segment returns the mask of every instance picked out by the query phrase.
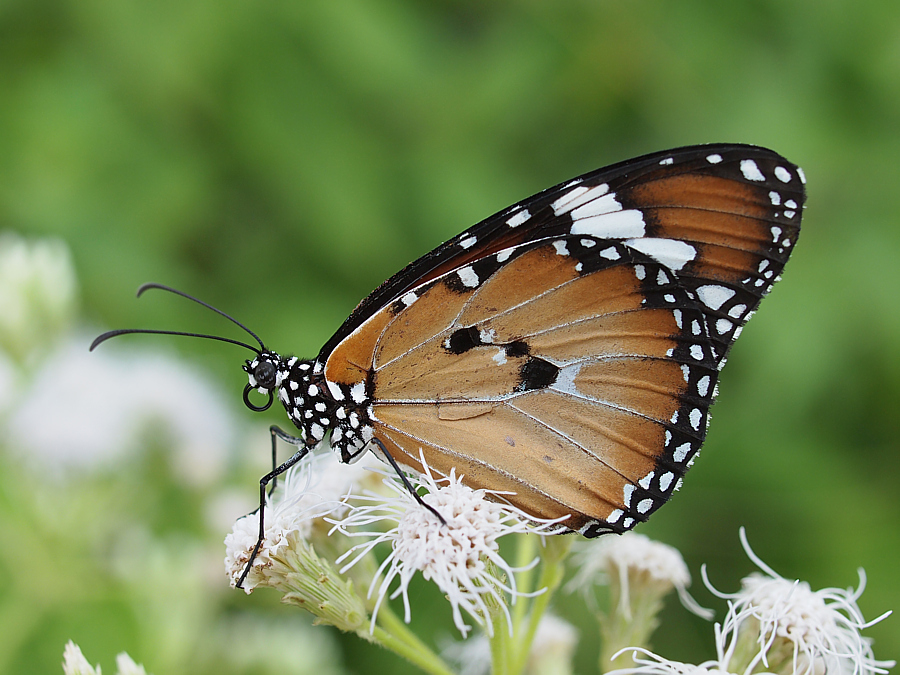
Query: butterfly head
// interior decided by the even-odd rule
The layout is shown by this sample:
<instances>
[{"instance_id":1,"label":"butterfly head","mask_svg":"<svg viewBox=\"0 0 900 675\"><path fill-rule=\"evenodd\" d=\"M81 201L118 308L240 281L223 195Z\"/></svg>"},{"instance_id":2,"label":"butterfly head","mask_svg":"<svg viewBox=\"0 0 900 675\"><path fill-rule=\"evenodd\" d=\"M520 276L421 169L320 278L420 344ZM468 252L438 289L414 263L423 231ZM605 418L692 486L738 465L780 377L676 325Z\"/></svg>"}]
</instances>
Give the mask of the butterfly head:
<instances>
[{"instance_id":1,"label":"butterfly head","mask_svg":"<svg viewBox=\"0 0 900 675\"><path fill-rule=\"evenodd\" d=\"M269 351L261 351L257 357L247 360L242 367L248 376L248 382L244 390L244 401L248 408L255 411L262 411L267 409L271 406L274 396L274 390L280 386L284 376L283 358L277 353ZM249 401L249 393L255 389L260 393L268 396L268 401L262 406L258 406Z\"/></svg>"}]
</instances>

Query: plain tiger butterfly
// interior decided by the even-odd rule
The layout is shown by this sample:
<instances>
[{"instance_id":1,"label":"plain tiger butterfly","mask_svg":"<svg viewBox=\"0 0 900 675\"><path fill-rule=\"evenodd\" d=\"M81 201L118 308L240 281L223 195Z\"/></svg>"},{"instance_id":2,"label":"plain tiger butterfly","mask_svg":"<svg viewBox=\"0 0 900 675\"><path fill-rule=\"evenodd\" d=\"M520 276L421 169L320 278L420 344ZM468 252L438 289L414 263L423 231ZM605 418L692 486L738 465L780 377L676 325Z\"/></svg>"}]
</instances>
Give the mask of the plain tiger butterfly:
<instances>
[{"instance_id":1,"label":"plain tiger butterfly","mask_svg":"<svg viewBox=\"0 0 900 675\"><path fill-rule=\"evenodd\" d=\"M704 440L719 373L741 329L780 274L797 240L805 195L803 171L767 148L733 144L685 147L628 160L549 188L480 222L402 269L363 300L313 360L286 357L267 349L251 330L260 348L227 338L170 331L118 330L99 336L92 348L107 338L129 332L154 332L212 338L245 346L258 354L243 366L249 377L243 400L253 410L265 410L276 395L300 433L296 438L273 426L273 456L276 437L298 447L298 452L260 480L260 541L266 486L327 438L344 463L351 463L369 449L398 470L421 471L420 452L430 467L446 475L453 467L470 487L509 492L506 499L519 509L590 537L629 530L666 502L678 486ZM253 388L269 397L266 405L255 406L248 397Z\"/></svg>"}]
</instances>

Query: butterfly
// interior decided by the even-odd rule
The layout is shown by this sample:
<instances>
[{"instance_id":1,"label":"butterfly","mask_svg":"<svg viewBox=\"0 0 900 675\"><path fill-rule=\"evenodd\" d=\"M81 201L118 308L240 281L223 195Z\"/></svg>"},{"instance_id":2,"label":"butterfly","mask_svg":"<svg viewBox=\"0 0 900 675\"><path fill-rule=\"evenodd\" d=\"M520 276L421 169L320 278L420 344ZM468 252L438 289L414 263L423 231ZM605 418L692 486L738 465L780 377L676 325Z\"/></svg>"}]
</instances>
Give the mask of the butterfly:
<instances>
[{"instance_id":1,"label":"butterfly","mask_svg":"<svg viewBox=\"0 0 900 675\"><path fill-rule=\"evenodd\" d=\"M798 238L805 195L804 172L771 150L748 145L722 144L686 147L647 155L603 168L542 191L478 223L400 270L361 302L312 360L270 352L251 330L260 348L227 338L200 335L239 344L257 353L243 365L248 377L243 400L252 410L265 410L276 396L299 433L297 437L272 427L273 447L277 437L298 447L297 452L260 481L260 541L266 485L327 438L342 462L351 463L370 450L397 469L421 473L423 459L432 470L448 475L453 468L469 487L501 492L512 506L541 519L560 519L561 528L590 537L627 530L644 521L673 495L703 443L720 371L742 328L778 278ZM254 405L248 396L254 389L269 397L266 405ZM160 332L129 329L103 334L94 343L127 332Z\"/></svg>"}]
</instances>

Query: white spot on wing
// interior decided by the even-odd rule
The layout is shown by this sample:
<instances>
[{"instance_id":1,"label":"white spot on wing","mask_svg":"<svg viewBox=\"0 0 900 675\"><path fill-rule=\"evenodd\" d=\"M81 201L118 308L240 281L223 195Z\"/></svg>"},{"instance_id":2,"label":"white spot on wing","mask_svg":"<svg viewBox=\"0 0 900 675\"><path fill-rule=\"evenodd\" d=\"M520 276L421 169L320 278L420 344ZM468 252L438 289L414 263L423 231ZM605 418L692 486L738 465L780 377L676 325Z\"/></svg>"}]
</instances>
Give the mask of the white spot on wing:
<instances>
[{"instance_id":1,"label":"white spot on wing","mask_svg":"<svg viewBox=\"0 0 900 675\"><path fill-rule=\"evenodd\" d=\"M737 304L732 307L728 312L729 315L739 320L747 309L747 306L744 304Z\"/></svg>"},{"instance_id":2,"label":"white spot on wing","mask_svg":"<svg viewBox=\"0 0 900 675\"><path fill-rule=\"evenodd\" d=\"M806 178L802 168L798 167L796 167L798 175L801 181L805 186L806 183Z\"/></svg>"},{"instance_id":3,"label":"white spot on wing","mask_svg":"<svg viewBox=\"0 0 900 675\"><path fill-rule=\"evenodd\" d=\"M366 399L365 390L365 382L359 382L351 386L350 391L351 397L356 404L361 404Z\"/></svg>"},{"instance_id":4,"label":"white spot on wing","mask_svg":"<svg viewBox=\"0 0 900 675\"><path fill-rule=\"evenodd\" d=\"M697 249L685 242L673 239L657 238L628 239L624 243L632 248L645 254L674 271L679 271L697 256Z\"/></svg>"},{"instance_id":5,"label":"white spot on wing","mask_svg":"<svg viewBox=\"0 0 900 675\"><path fill-rule=\"evenodd\" d=\"M717 164L723 161L722 155L717 154L712 154L708 156L707 155L706 159L709 163L713 164Z\"/></svg>"},{"instance_id":6,"label":"white spot on wing","mask_svg":"<svg viewBox=\"0 0 900 675\"><path fill-rule=\"evenodd\" d=\"M620 259L621 255L615 247L608 247L608 248L601 250L599 254L602 257L611 260L616 260Z\"/></svg>"},{"instance_id":7,"label":"white spot on wing","mask_svg":"<svg viewBox=\"0 0 900 675\"><path fill-rule=\"evenodd\" d=\"M507 219L506 223L510 228L514 228L528 221L531 217L531 213L527 209L523 209L516 213Z\"/></svg>"},{"instance_id":8,"label":"white spot on wing","mask_svg":"<svg viewBox=\"0 0 900 675\"><path fill-rule=\"evenodd\" d=\"M660 490L664 492L668 490L674 478L674 474L671 472L667 472L659 477L659 484Z\"/></svg>"},{"instance_id":9,"label":"white spot on wing","mask_svg":"<svg viewBox=\"0 0 900 675\"><path fill-rule=\"evenodd\" d=\"M697 293L701 301L708 307L714 310L718 310L721 306L735 295L735 291L726 287L717 285L706 285L698 288Z\"/></svg>"},{"instance_id":10,"label":"white spot on wing","mask_svg":"<svg viewBox=\"0 0 900 675\"><path fill-rule=\"evenodd\" d=\"M502 263L509 259L512 254L513 249L507 249L496 254L496 258L497 262Z\"/></svg>"},{"instance_id":11,"label":"white spot on wing","mask_svg":"<svg viewBox=\"0 0 900 675\"><path fill-rule=\"evenodd\" d=\"M467 249L474 245L477 241L477 236L471 236L459 242L459 244L462 248Z\"/></svg>"},{"instance_id":12,"label":"white spot on wing","mask_svg":"<svg viewBox=\"0 0 900 675\"><path fill-rule=\"evenodd\" d=\"M405 306L410 307L418 298L415 292L410 291L400 298Z\"/></svg>"},{"instance_id":13,"label":"white spot on wing","mask_svg":"<svg viewBox=\"0 0 900 675\"><path fill-rule=\"evenodd\" d=\"M556 251L557 255L568 256L569 252L566 245L566 241L562 240L553 241L553 245Z\"/></svg>"},{"instance_id":14,"label":"white spot on wing","mask_svg":"<svg viewBox=\"0 0 900 675\"><path fill-rule=\"evenodd\" d=\"M627 239L635 237L642 237L645 233L645 225L642 212L638 210L614 211L613 212L581 218L574 221L570 230L570 234L590 235L598 238L615 239Z\"/></svg>"},{"instance_id":15,"label":"white spot on wing","mask_svg":"<svg viewBox=\"0 0 900 675\"><path fill-rule=\"evenodd\" d=\"M697 388L698 394L702 397L706 397L709 390L710 379L709 376L703 376L697 383Z\"/></svg>"},{"instance_id":16,"label":"white spot on wing","mask_svg":"<svg viewBox=\"0 0 900 675\"><path fill-rule=\"evenodd\" d=\"M596 245L596 241L592 239L581 239L580 242L581 245L586 248L591 248ZM601 254L602 256L602 251Z\"/></svg>"},{"instance_id":17,"label":"white spot on wing","mask_svg":"<svg viewBox=\"0 0 900 675\"><path fill-rule=\"evenodd\" d=\"M491 359L498 365L503 365L507 363L507 357L505 348L499 347L501 348L497 348L497 353Z\"/></svg>"},{"instance_id":18,"label":"white spot on wing","mask_svg":"<svg viewBox=\"0 0 900 675\"><path fill-rule=\"evenodd\" d=\"M754 160L742 160L740 164L741 172L747 180L760 182L765 181L765 177Z\"/></svg>"},{"instance_id":19,"label":"white spot on wing","mask_svg":"<svg viewBox=\"0 0 900 675\"><path fill-rule=\"evenodd\" d=\"M776 177L782 182L787 183L792 179L792 175L788 170L781 166L777 166L774 171Z\"/></svg>"},{"instance_id":20,"label":"white spot on wing","mask_svg":"<svg viewBox=\"0 0 900 675\"><path fill-rule=\"evenodd\" d=\"M690 412L689 417L690 423L693 429L699 430L699 426L702 419L702 414L700 410L695 408Z\"/></svg>"},{"instance_id":21,"label":"white spot on wing","mask_svg":"<svg viewBox=\"0 0 900 675\"><path fill-rule=\"evenodd\" d=\"M664 159L659 162L660 165L670 165L674 163L674 159L671 157Z\"/></svg>"},{"instance_id":22,"label":"white spot on wing","mask_svg":"<svg viewBox=\"0 0 900 675\"><path fill-rule=\"evenodd\" d=\"M580 362L563 367L558 373L555 381L551 386L552 389L564 393L581 396L581 394L576 387L575 380L578 375L583 364Z\"/></svg>"},{"instance_id":23,"label":"white spot on wing","mask_svg":"<svg viewBox=\"0 0 900 675\"><path fill-rule=\"evenodd\" d=\"M781 196L778 192L770 191L769 196L772 205L777 206L781 204Z\"/></svg>"},{"instance_id":24,"label":"white spot on wing","mask_svg":"<svg viewBox=\"0 0 900 675\"><path fill-rule=\"evenodd\" d=\"M676 462L680 463L684 461L688 453L691 449L690 443L684 443L676 448L673 454L673 458Z\"/></svg>"},{"instance_id":25,"label":"white spot on wing","mask_svg":"<svg viewBox=\"0 0 900 675\"><path fill-rule=\"evenodd\" d=\"M479 278L471 266L466 266L457 270L457 274L464 286L471 288L477 287L479 283Z\"/></svg>"},{"instance_id":26,"label":"white spot on wing","mask_svg":"<svg viewBox=\"0 0 900 675\"><path fill-rule=\"evenodd\" d=\"M617 212L623 209L622 205L616 198L616 193L605 193L595 194L596 188L587 193L567 206L567 209L571 209L571 217L575 220Z\"/></svg>"},{"instance_id":27,"label":"white spot on wing","mask_svg":"<svg viewBox=\"0 0 900 675\"><path fill-rule=\"evenodd\" d=\"M554 210L555 215L561 215L569 212L588 203L599 199L608 192L609 188L607 184L602 184L589 188L583 185L573 189L553 202L550 207ZM612 209L617 210L621 209L621 205L618 205L618 209ZM614 204L619 204L613 199Z\"/></svg>"},{"instance_id":28,"label":"white spot on wing","mask_svg":"<svg viewBox=\"0 0 900 675\"><path fill-rule=\"evenodd\" d=\"M340 387L336 383L326 380L327 386L332 396L335 401L340 401L344 399L344 394Z\"/></svg>"},{"instance_id":29,"label":"white spot on wing","mask_svg":"<svg viewBox=\"0 0 900 675\"><path fill-rule=\"evenodd\" d=\"M733 323L728 320L723 318L719 318L716 322L716 328L717 332L721 335L725 334L732 329Z\"/></svg>"}]
</instances>

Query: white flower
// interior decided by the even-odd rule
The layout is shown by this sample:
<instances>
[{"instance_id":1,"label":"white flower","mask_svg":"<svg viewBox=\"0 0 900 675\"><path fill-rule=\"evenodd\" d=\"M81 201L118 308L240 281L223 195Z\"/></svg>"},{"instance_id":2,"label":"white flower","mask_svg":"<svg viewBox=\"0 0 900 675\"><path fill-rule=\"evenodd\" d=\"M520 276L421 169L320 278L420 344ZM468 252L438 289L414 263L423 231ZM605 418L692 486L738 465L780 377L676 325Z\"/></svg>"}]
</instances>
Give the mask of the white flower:
<instances>
[{"instance_id":1,"label":"white flower","mask_svg":"<svg viewBox=\"0 0 900 675\"><path fill-rule=\"evenodd\" d=\"M572 662L578 641L578 631L573 625L553 614L548 613L543 615L537 628L531 648L527 672L533 675L567 675L573 672Z\"/></svg>"},{"instance_id":2,"label":"white flower","mask_svg":"<svg viewBox=\"0 0 900 675\"><path fill-rule=\"evenodd\" d=\"M540 619L530 648L525 670L530 675L564 675L572 672L572 661L578 640L577 628L555 615L546 612ZM460 641L450 641L442 646L441 653L444 658L457 666L459 675L488 675L491 668L491 646L487 637L482 634Z\"/></svg>"},{"instance_id":3,"label":"white flower","mask_svg":"<svg viewBox=\"0 0 900 675\"><path fill-rule=\"evenodd\" d=\"M173 356L144 348L138 353L111 344L89 353L90 336L78 335L63 344L46 359L19 403L10 410L8 430L10 446L43 472L64 474L74 469L108 468L146 444L147 434L152 433L154 439L171 447L175 473L190 484L208 484L223 473L235 430L231 408L220 389L194 367Z\"/></svg>"},{"instance_id":4,"label":"white flower","mask_svg":"<svg viewBox=\"0 0 900 675\"><path fill-rule=\"evenodd\" d=\"M618 583L620 604L619 610L627 619L631 620L631 596L636 587L641 593L649 590L655 594L664 595L674 588L686 609L704 618L712 618L712 613L698 605L686 590L691 584L690 573L679 551L673 547L653 540L642 534L627 532L621 535L612 535L579 544L573 557L572 566L579 570L568 585L569 591L578 588L589 590L596 584L608 584L611 580Z\"/></svg>"},{"instance_id":5,"label":"white flower","mask_svg":"<svg viewBox=\"0 0 900 675\"><path fill-rule=\"evenodd\" d=\"M11 232L2 232L0 238L0 351L5 351L20 362L36 355L37 351L46 347L68 322L74 312L77 289L76 279L68 248L61 239L26 240Z\"/></svg>"},{"instance_id":6,"label":"white flower","mask_svg":"<svg viewBox=\"0 0 900 675\"><path fill-rule=\"evenodd\" d=\"M719 661L710 661L697 665L668 660L653 653L648 650L639 648L629 648L621 651L613 657L617 659L623 654L630 652L635 663L634 667L625 668L610 671L605 675L733 675L726 670L722 670ZM640 658L638 654L642 654L649 658Z\"/></svg>"},{"instance_id":7,"label":"white flower","mask_svg":"<svg viewBox=\"0 0 900 675\"><path fill-rule=\"evenodd\" d=\"M422 500L443 516L446 523L442 523L431 511L421 506L399 481L388 479L387 483L396 496L392 499L370 496L358 498L372 503L354 507L350 515L336 525L337 529L349 536L371 537L370 541L352 548L340 561L355 553L353 560L343 568L342 572L354 565L380 543L390 542L392 550L379 569L384 575L379 584L377 575L370 586L369 597L377 590L377 600L372 616L373 629L379 608L395 578L400 582L389 598L403 597L406 623L411 619L408 592L409 582L418 571L425 579L434 581L450 601L454 623L464 636L470 629L461 616L463 609L492 636L492 608L501 610L511 627L504 593L517 597L515 570L499 554L498 539L507 534L519 532L546 532L556 521L537 522L518 510L488 500L487 496L500 496L504 494L466 487L452 469L449 477L436 479L420 453L425 474L411 480L414 487L428 489ZM389 531L359 532L353 528L369 526L381 521L396 523Z\"/></svg>"},{"instance_id":8,"label":"white flower","mask_svg":"<svg viewBox=\"0 0 900 675\"><path fill-rule=\"evenodd\" d=\"M123 652L116 656L116 660L118 675L147 675L146 671L142 665L136 664L130 656L127 653Z\"/></svg>"},{"instance_id":9,"label":"white flower","mask_svg":"<svg viewBox=\"0 0 900 675\"><path fill-rule=\"evenodd\" d=\"M327 515L342 516L346 509L346 497L374 474L366 469L375 461L374 457L367 463L365 459L352 465L341 464L330 451L310 453L281 477L281 484L272 497L268 497L265 509L265 539L253 563L253 568L244 581L243 588L249 594L258 584L273 585L266 579L269 569L282 548L289 546L291 540L307 540L317 522L329 528L321 519ZM233 530L225 539L226 549L225 564L232 586L236 585L258 539L258 514L252 513L235 522Z\"/></svg>"},{"instance_id":10,"label":"white flower","mask_svg":"<svg viewBox=\"0 0 900 675\"><path fill-rule=\"evenodd\" d=\"M94 669L83 655L80 647L70 640L65 646L63 666L64 675L101 675L101 669L99 665ZM117 675L147 675L146 671L142 665L136 664L128 654L123 652L116 657L117 669Z\"/></svg>"},{"instance_id":11,"label":"white flower","mask_svg":"<svg viewBox=\"0 0 900 675\"><path fill-rule=\"evenodd\" d=\"M101 675L101 670L99 665L94 669L84 656L79 646L70 640L65 646L63 655L64 659L62 664L65 675Z\"/></svg>"},{"instance_id":12,"label":"white flower","mask_svg":"<svg viewBox=\"0 0 900 675\"><path fill-rule=\"evenodd\" d=\"M740 534L742 544L748 556L764 574L754 573L742 580L742 590L731 594L719 592L711 585L704 570L704 582L714 594L729 600L729 611L716 636L722 664L738 663L739 669L748 674L764 665L767 669L804 675L818 675L823 672L859 675L885 674L894 661L875 661L869 640L860 635L860 631L888 616L890 611L869 622L865 621L857 603L865 587L865 573L859 569L860 584L856 590L831 588L813 591L807 582L782 578L753 553L742 527Z\"/></svg>"}]
</instances>

